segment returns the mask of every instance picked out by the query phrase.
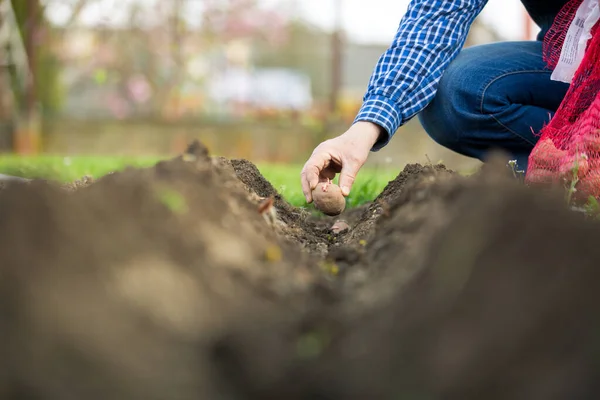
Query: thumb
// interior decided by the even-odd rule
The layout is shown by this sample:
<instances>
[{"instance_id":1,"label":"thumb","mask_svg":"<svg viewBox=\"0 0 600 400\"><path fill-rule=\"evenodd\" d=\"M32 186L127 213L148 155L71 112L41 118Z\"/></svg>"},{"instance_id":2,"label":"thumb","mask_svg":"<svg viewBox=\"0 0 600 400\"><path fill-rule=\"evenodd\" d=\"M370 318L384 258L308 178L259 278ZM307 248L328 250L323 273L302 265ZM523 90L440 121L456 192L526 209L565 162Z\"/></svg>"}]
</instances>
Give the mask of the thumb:
<instances>
[{"instance_id":1,"label":"thumb","mask_svg":"<svg viewBox=\"0 0 600 400\"><path fill-rule=\"evenodd\" d=\"M343 195L347 197L350 193L350 191L355 180L359 169L358 165L353 163L348 163L343 165L340 176L339 182L341 190Z\"/></svg>"}]
</instances>

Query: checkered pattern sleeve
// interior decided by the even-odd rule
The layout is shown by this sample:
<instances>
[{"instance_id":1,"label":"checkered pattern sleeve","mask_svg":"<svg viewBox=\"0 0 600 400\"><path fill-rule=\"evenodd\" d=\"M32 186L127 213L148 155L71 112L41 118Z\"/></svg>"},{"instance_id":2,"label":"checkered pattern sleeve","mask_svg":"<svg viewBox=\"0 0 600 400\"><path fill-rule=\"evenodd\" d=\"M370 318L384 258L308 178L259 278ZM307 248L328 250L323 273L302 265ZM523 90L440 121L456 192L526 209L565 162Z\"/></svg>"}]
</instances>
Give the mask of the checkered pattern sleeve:
<instances>
[{"instance_id":1,"label":"checkered pattern sleeve","mask_svg":"<svg viewBox=\"0 0 600 400\"><path fill-rule=\"evenodd\" d=\"M424 109L434 96L440 79L446 67L458 54L465 42L471 25L486 4L488 0L412 0L405 15L402 19L392 44L380 58L374 69L360 110L354 121L370 121L384 128L386 135L374 146L373 151L377 151L387 144L398 128Z\"/></svg>"}]
</instances>

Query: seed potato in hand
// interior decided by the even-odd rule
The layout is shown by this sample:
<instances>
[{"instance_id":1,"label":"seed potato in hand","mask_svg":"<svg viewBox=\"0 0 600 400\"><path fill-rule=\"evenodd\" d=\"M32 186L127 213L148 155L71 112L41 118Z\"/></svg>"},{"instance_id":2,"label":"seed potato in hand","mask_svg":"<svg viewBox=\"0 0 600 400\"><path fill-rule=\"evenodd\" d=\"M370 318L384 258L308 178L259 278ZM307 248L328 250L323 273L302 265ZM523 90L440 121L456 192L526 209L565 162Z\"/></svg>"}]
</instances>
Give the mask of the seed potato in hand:
<instances>
[{"instance_id":1,"label":"seed potato in hand","mask_svg":"<svg viewBox=\"0 0 600 400\"><path fill-rule=\"evenodd\" d=\"M330 181L325 182L320 182L312 192L312 197L315 207L324 214L330 216L340 215L344 210L346 205L345 198L340 187Z\"/></svg>"}]
</instances>

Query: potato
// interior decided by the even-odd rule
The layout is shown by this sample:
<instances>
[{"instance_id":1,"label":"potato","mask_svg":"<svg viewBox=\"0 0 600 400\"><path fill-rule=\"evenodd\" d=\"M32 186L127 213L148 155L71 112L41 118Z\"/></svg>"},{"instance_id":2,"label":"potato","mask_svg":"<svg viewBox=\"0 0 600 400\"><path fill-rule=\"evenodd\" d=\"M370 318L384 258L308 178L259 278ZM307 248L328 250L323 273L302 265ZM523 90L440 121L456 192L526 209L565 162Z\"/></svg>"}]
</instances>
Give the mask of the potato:
<instances>
[{"instance_id":1,"label":"potato","mask_svg":"<svg viewBox=\"0 0 600 400\"><path fill-rule=\"evenodd\" d=\"M585 198L588 196L600 197L600 170L591 170L589 174L579 181L576 186L578 197Z\"/></svg>"},{"instance_id":2,"label":"potato","mask_svg":"<svg viewBox=\"0 0 600 400\"><path fill-rule=\"evenodd\" d=\"M582 141L584 145L586 150L590 152L600 152L600 130L595 130L595 131L582 135Z\"/></svg>"},{"instance_id":3,"label":"potato","mask_svg":"<svg viewBox=\"0 0 600 400\"><path fill-rule=\"evenodd\" d=\"M565 157L568 153L564 150L561 150L556 147L553 142L551 138L547 138L540 141L535 147L532 153L536 163L537 164L550 167L557 166L561 158Z\"/></svg>"},{"instance_id":4,"label":"potato","mask_svg":"<svg viewBox=\"0 0 600 400\"><path fill-rule=\"evenodd\" d=\"M571 155L562 160L560 165L559 172L560 176L568 180L572 180L576 169L578 179L582 178L588 173L590 168L587 153L580 153L577 155Z\"/></svg>"},{"instance_id":5,"label":"potato","mask_svg":"<svg viewBox=\"0 0 600 400\"><path fill-rule=\"evenodd\" d=\"M331 182L320 182L312 192L312 196L315 207L325 215L333 216L341 214L344 211L346 203L345 198L339 186Z\"/></svg>"},{"instance_id":6,"label":"potato","mask_svg":"<svg viewBox=\"0 0 600 400\"><path fill-rule=\"evenodd\" d=\"M559 178L558 174L551 170L544 168L534 168L528 170L526 178L529 184L538 185L550 185L558 182Z\"/></svg>"}]
</instances>

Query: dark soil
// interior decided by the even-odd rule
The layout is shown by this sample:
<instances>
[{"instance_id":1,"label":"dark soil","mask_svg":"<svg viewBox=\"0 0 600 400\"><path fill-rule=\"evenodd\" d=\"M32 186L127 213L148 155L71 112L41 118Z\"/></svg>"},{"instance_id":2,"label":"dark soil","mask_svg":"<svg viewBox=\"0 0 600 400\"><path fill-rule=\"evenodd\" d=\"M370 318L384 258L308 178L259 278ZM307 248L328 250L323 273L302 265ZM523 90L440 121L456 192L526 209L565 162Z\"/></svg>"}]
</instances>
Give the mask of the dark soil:
<instances>
[{"instance_id":1,"label":"dark soil","mask_svg":"<svg viewBox=\"0 0 600 400\"><path fill-rule=\"evenodd\" d=\"M408 165L373 202L334 218L318 218L288 204L249 161L211 158L203 145L195 142L184 155L146 169L132 169L62 187L49 182L8 183L0 193L0 399L133 399L217 400L258 399L508 399L513 400L594 399L600 396L598 337L600 326L599 224L567 209L560 195L535 191L512 179L503 164L492 160L484 172L468 179L438 166ZM337 234L330 229L336 220L345 220L351 229Z\"/></svg>"},{"instance_id":2,"label":"dark soil","mask_svg":"<svg viewBox=\"0 0 600 400\"><path fill-rule=\"evenodd\" d=\"M323 224L312 219L308 211L294 207L287 203L272 185L262 175L254 164L246 160L240 159L235 159L230 161L237 177L244 185L250 195L255 194L262 198L273 198L274 202L274 206L277 211L278 220L282 223L278 226L283 228L281 235L290 239L295 243L308 250L314 254L325 255L328 247L330 234L328 233L329 224Z\"/></svg>"}]
</instances>

